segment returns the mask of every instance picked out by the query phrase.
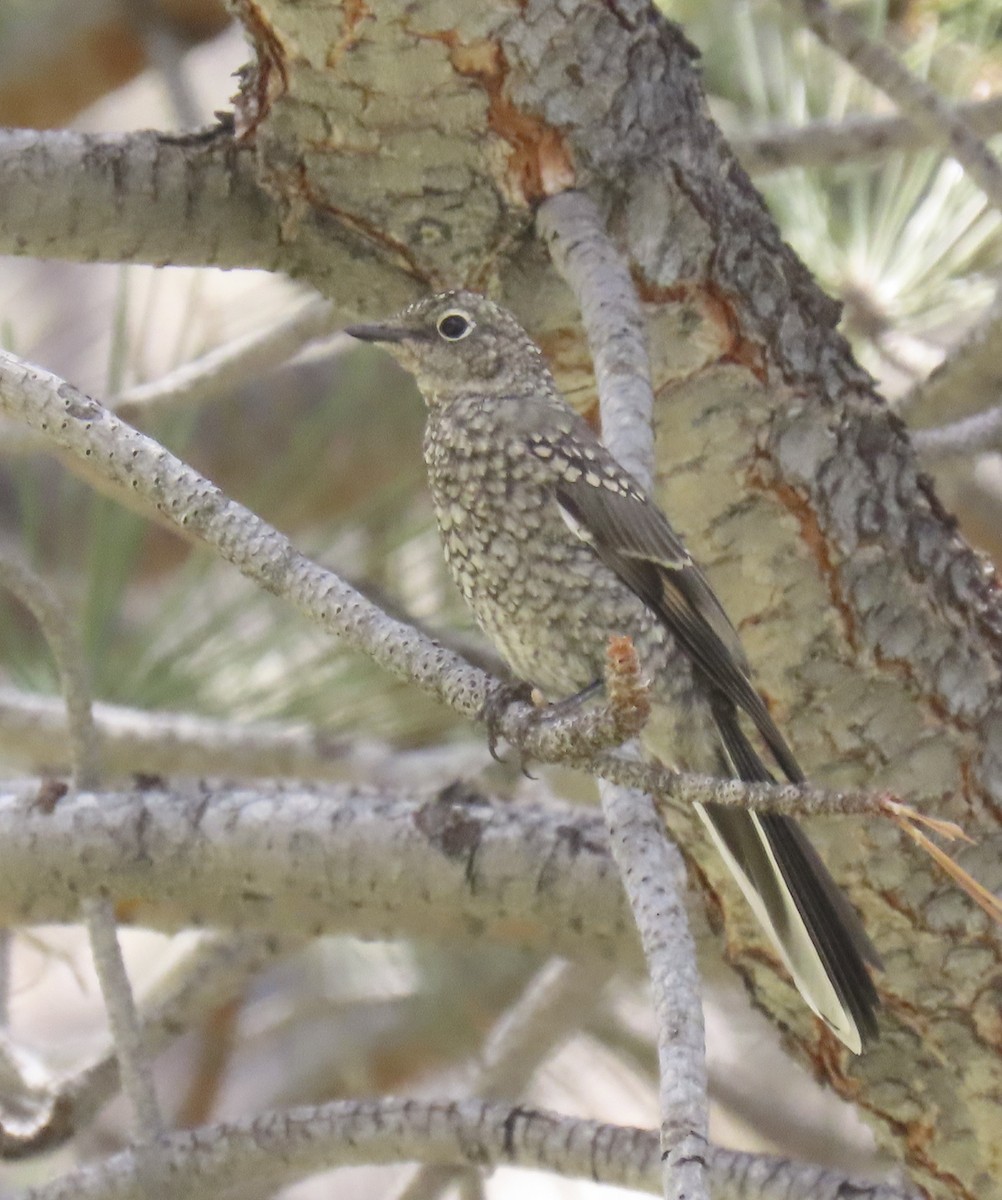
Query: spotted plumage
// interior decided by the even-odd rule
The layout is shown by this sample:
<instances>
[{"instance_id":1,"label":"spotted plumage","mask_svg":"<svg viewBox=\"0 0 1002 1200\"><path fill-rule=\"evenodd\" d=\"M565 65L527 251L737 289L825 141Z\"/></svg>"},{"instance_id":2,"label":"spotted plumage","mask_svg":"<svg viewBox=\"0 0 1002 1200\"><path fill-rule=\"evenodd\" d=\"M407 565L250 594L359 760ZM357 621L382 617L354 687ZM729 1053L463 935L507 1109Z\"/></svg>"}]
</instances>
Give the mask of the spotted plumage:
<instances>
[{"instance_id":1,"label":"spotted plumage","mask_svg":"<svg viewBox=\"0 0 1002 1200\"><path fill-rule=\"evenodd\" d=\"M601 678L608 638L628 634L650 679L655 708L671 713L672 745L659 740L663 723L653 718L645 732L645 746L660 758L692 770L762 781L772 778L741 720L748 720L788 780L801 781L804 775L754 686L738 637L714 593L663 514L560 396L540 351L509 313L474 293L454 292L421 300L385 324L352 327L355 336L384 343L415 375L429 409L423 450L444 550L452 575L481 625L517 674L554 700L577 694ZM877 957L851 907L794 821L775 814L699 805L699 814L759 919L776 944L808 1005L856 1052L875 1031L876 994L865 964L877 965Z\"/></svg>"}]
</instances>

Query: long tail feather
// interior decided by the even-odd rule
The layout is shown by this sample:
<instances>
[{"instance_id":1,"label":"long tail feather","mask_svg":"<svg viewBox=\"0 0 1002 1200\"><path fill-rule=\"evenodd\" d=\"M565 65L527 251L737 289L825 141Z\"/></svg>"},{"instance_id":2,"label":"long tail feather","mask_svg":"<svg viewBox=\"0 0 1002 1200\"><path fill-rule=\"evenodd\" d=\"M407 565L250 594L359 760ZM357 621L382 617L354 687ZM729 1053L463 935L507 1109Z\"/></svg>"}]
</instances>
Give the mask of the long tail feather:
<instances>
[{"instance_id":1,"label":"long tail feather","mask_svg":"<svg viewBox=\"0 0 1002 1200\"><path fill-rule=\"evenodd\" d=\"M805 1001L855 1053L878 1034L875 1012L880 1003L866 964L879 967L880 961L855 912L801 829L788 816L720 806L699 806L700 815L751 906L775 944ZM768 782L773 778L740 728L734 707L724 700L713 707L724 748L736 774L747 782Z\"/></svg>"}]
</instances>

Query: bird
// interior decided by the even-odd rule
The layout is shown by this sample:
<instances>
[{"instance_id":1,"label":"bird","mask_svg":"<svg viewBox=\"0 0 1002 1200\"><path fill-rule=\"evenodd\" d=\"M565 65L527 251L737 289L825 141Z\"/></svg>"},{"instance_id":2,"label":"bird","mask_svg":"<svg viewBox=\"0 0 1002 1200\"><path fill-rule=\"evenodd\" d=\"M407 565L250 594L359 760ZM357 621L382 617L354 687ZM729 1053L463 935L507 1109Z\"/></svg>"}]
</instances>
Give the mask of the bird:
<instances>
[{"instance_id":1,"label":"bird","mask_svg":"<svg viewBox=\"0 0 1002 1200\"><path fill-rule=\"evenodd\" d=\"M652 715L642 734L643 747L661 761L686 770L755 782L774 780L763 754L794 784L806 778L754 684L740 639L710 584L653 498L616 460L589 425L562 397L541 350L510 312L476 292L459 290L425 296L383 322L347 326L346 333L387 349L415 378L427 408L423 451L441 541L448 568L477 621L517 677L554 703L596 692L610 637L629 636L651 687ZM880 959L854 909L795 820L781 813L697 803L698 815L810 1009L856 1054L877 1036L878 996L869 968L881 969Z\"/></svg>"}]
</instances>

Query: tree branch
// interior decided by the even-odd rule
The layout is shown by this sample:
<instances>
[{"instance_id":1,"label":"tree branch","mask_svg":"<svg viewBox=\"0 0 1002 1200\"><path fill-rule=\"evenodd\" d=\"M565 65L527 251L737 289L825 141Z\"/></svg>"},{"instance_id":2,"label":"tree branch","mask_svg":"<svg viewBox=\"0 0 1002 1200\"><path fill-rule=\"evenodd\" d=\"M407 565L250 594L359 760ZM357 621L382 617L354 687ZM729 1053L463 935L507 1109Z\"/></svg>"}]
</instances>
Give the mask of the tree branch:
<instances>
[{"instance_id":1,"label":"tree branch","mask_svg":"<svg viewBox=\"0 0 1002 1200\"><path fill-rule=\"evenodd\" d=\"M972 407L984 408L997 403L999 386L998 364L1002 351L1002 292L1000 292L972 328L939 366L901 398L898 407L911 418L927 423L942 424L945 418ZM924 430L911 435L921 440Z\"/></svg>"},{"instance_id":2,"label":"tree branch","mask_svg":"<svg viewBox=\"0 0 1002 1200\"><path fill-rule=\"evenodd\" d=\"M750 175L761 175L790 168L830 167L865 158L883 156L894 151L916 151L927 147L933 139L928 129L923 128L907 115L869 116L860 115L839 121L817 120L794 127L785 127L753 133L736 133L729 139L732 149ZM955 115L980 137L986 138L1002 131L1002 96L994 96L986 100L960 104L955 107Z\"/></svg>"},{"instance_id":3,"label":"tree branch","mask_svg":"<svg viewBox=\"0 0 1002 1200\"><path fill-rule=\"evenodd\" d=\"M491 939L522 944L575 960L600 959L635 967L639 956L600 815L555 803L543 807L494 801L459 784L419 795L355 786L240 788L191 787L67 795L55 802L50 784L27 781L0 791L0 922L27 924L75 921L80 896L100 887L139 924L168 932L205 924L286 935L350 932L360 936Z\"/></svg>"},{"instance_id":4,"label":"tree branch","mask_svg":"<svg viewBox=\"0 0 1002 1200\"><path fill-rule=\"evenodd\" d=\"M601 784L600 788L612 848L641 938L654 997L659 1063L662 1162L664 1195L678 1198L709 1195L706 1175L708 1136L707 1085L701 987L695 956L695 947L681 900L685 890L685 867L678 849L668 840L648 796L615 785Z\"/></svg>"},{"instance_id":5,"label":"tree branch","mask_svg":"<svg viewBox=\"0 0 1002 1200\"><path fill-rule=\"evenodd\" d=\"M145 1055L134 999L117 935L114 909L99 887L82 900L81 911L90 943L127 1096L131 1105L139 1137L146 1143L154 1141L164 1130L149 1063ZM92 715L90 691L83 650L62 605L29 568L8 559L0 559L0 584L10 590L29 608L39 625L58 665L64 694L73 756L74 787L79 790L95 787L98 777L97 738Z\"/></svg>"},{"instance_id":6,"label":"tree branch","mask_svg":"<svg viewBox=\"0 0 1002 1200\"><path fill-rule=\"evenodd\" d=\"M1002 404L942 426L919 430L912 432L912 440L918 452L928 461L959 455L965 455L1002 448Z\"/></svg>"},{"instance_id":7,"label":"tree branch","mask_svg":"<svg viewBox=\"0 0 1002 1200\"><path fill-rule=\"evenodd\" d=\"M320 297L311 297L283 319L219 346L153 381L128 388L113 399L108 406L126 420L133 421L139 416L224 395L284 363L311 342L334 334L339 321L330 302ZM345 345L349 340L345 335L339 345Z\"/></svg>"},{"instance_id":8,"label":"tree branch","mask_svg":"<svg viewBox=\"0 0 1002 1200\"><path fill-rule=\"evenodd\" d=\"M136 1005L117 933L115 908L111 901L104 896L91 896L81 902L81 913L91 947L93 960L107 1014L123 1089L131 1107L138 1142L150 1146L163 1134L165 1127Z\"/></svg>"},{"instance_id":9,"label":"tree branch","mask_svg":"<svg viewBox=\"0 0 1002 1200\"><path fill-rule=\"evenodd\" d=\"M515 1003L501 1016L487 1036L482 1054L463 1080L462 1094L485 1100L516 1100L524 1091L542 1063L588 1019L601 999L609 971L556 959L544 965L530 981ZM470 1174L425 1165L397 1195L395 1200L424 1200L438 1195L454 1182Z\"/></svg>"},{"instance_id":10,"label":"tree branch","mask_svg":"<svg viewBox=\"0 0 1002 1200\"><path fill-rule=\"evenodd\" d=\"M226 132L177 138L147 131L117 136L5 129L0 135L0 186L6 199L0 219L0 252L87 261L126 261L278 269L282 257L279 222L274 203L257 183L253 148L238 146Z\"/></svg>"},{"instance_id":11,"label":"tree branch","mask_svg":"<svg viewBox=\"0 0 1002 1200\"><path fill-rule=\"evenodd\" d=\"M138 1007L144 1047L151 1056L160 1052L213 1011L242 992L248 980L290 943L257 934L204 935L188 955L157 980ZM82 1067L42 1088L31 1088L26 1098L38 1116L34 1123L21 1122L18 1128L0 1130L0 1158L19 1159L52 1151L86 1128L105 1104L118 1092L121 1080L114 1043Z\"/></svg>"},{"instance_id":12,"label":"tree branch","mask_svg":"<svg viewBox=\"0 0 1002 1200\"><path fill-rule=\"evenodd\" d=\"M449 1102L389 1099L378 1101L340 1101L318 1106L266 1112L249 1119L170 1134L161 1140L160 1183L174 1194L214 1194L215 1188L274 1187L332 1167L409 1161L484 1166L522 1166L647 1191L657 1191L661 1167L658 1138L648 1131L565 1117L521 1106L473 1101ZM709 1157L710 1179L718 1200L837 1200L849 1193L861 1200L913 1200L916 1193L778 1159L715 1149ZM20 1200L143 1200L136 1153L128 1149L100 1163L81 1167L51 1184L28 1190Z\"/></svg>"},{"instance_id":13,"label":"tree branch","mask_svg":"<svg viewBox=\"0 0 1002 1200\"><path fill-rule=\"evenodd\" d=\"M87 669L82 648L62 604L33 570L5 555L0 560L0 586L13 593L31 613L41 630L56 663L63 691L63 704L75 787L94 788L98 777L98 741L92 713Z\"/></svg>"},{"instance_id":14,"label":"tree branch","mask_svg":"<svg viewBox=\"0 0 1002 1200\"><path fill-rule=\"evenodd\" d=\"M785 6L804 20L821 41L843 57L867 80L893 99L912 121L962 166L995 208L1002 208L1002 164L966 122L960 112L942 99L935 89L913 75L887 46L868 39L852 14L832 9L827 0L784 0Z\"/></svg>"},{"instance_id":15,"label":"tree branch","mask_svg":"<svg viewBox=\"0 0 1002 1200\"><path fill-rule=\"evenodd\" d=\"M5 200L0 216L0 253L85 261L139 262L172 265L258 268L309 277L316 286L345 281L363 270L402 303L414 297L413 284L402 276L398 265L385 265L369 241L339 221L336 214L303 205L296 215L296 237L290 238L284 224L289 214L258 182L259 163L252 143L240 143L222 126L206 133L172 136L154 132L104 135L25 130L0 130L0 188Z\"/></svg>"},{"instance_id":16,"label":"tree branch","mask_svg":"<svg viewBox=\"0 0 1002 1200\"><path fill-rule=\"evenodd\" d=\"M643 318L626 261L612 243L595 202L582 191L566 191L544 201L537 213L537 228L557 269L571 288L580 307L593 362L601 405L603 440L614 457L649 491L652 485L654 455L652 421L654 403Z\"/></svg>"},{"instance_id":17,"label":"tree branch","mask_svg":"<svg viewBox=\"0 0 1002 1200\"><path fill-rule=\"evenodd\" d=\"M291 778L301 780L367 777L371 783L430 784L468 775L485 763L486 749L474 743L455 743L403 751L376 739L333 736L321 727L290 721L240 721L158 710L143 710L98 702L92 707L100 754L106 778L132 775L211 776L233 779ZM36 773L67 770L71 764L65 708L57 698L0 687L0 748L7 759L26 765Z\"/></svg>"}]
</instances>

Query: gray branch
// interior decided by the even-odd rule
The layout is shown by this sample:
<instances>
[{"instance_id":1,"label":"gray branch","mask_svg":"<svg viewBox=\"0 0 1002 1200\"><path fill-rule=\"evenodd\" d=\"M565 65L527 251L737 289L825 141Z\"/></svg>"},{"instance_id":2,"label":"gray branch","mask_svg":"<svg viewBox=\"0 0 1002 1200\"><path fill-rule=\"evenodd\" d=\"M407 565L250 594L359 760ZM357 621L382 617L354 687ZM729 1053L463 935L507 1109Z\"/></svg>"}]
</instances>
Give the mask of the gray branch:
<instances>
[{"instance_id":1,"label":"gray branch","mask_svg":"<svg viewBox=\"0 0 1002 1200\"><path fill-rule=\"evenodd\" d=\"M0 792L0 913L17 924L75 922L81 895L102 887L111 901L127 901L133 922L166 932L203 925L286 935L346 932L372 937L415 937L513 940L562 957L636 966L640 956L600 815L557 804L511 806L457 785L419 795L347 785L258 788L188 787L63 795L50 782L26 781Z\"/></svg>"},{"instance_id":2,"label":"gray branch","mask_svg":"<svg viewBox=\"0 0 1002 1200\"><path fill-rule=\"evenodd\" d=\"M200 714L140 709L99 702L92 709L105 778L136 774L173 776L213 776L231 779L293 778L301 780L367 777L370 782L387 783L419 780L427 785L470 774L486 762L487 749L473 744L454 744L397 752L390 744L376 739L334 736L320 726L281 720L244 721L207 717ZM0 746L6 759L20 764L35 773L69 770L71 762L65 706L58 698L0 687Z\"/></svg>"},{"instance_id":3,"label":"gray branch","mask_svg":"<svg viewBox=\"0 0 1002 1200\"><path fill-rule=\"evenodd\" d=\"M92 712L89 678L82 646L63 605L42 580L27 566L6 556L0 559L0 586L13 593L31 613L42 632L56 663L63 692L63 708L66 715L67 742L70 753L75 785L81 788L92 788L97 784L99 758L97 734Z\"/></svg>"},{"instance_id":4,"label":"gray branch","mask_svg":"<svg viewBox=\"0 0 1002 1200\"><path fill-rule=\"evenodd\" d=\"M257 183L253 149L239 146L226 134L174 138L151 131L117 136L7 129L0 134L0 187L5 199L0 219L0 252L87 261L125 261L277 269L282 259L279 220L274 204Z\"/></svg>"},{"instance_id":5,"label":"gray branch","mask_svg":"<svg viewBox=\"0 0 1002 1200\"><path fill-rule=\"evenodd\" d=\"M984 142L967 123L961 114L940 96L934 88L911 73L888 46L873 41L866 36L853 14L834 10L826 0L783 0L789 9L801 16L820 39L849 62L862 76L894 100L908 117L948 154L961 164L970 177L983 191L995 208L1002 208L1002 165Z\"/></svg>"},{"instance_id":6,"label":"gray branch","mask_svg":"<svg viewBox=\"0 0 1002 1200\"><path fill-rule=\"evenodd\" d=\"M252 1118L169 1135L160 1141L163 1195L215 1195L218 1188L277 1187L331 1167L414 1161L483 1167L520 1166L646 1191L657 1191L661 1169L658 1138L650 1131L570 1118L523 1106L475 1101L449 1102L389 1099L372 1101L351 1100L260 1114ZM915 1193L784 1160L716 1149L708 1156L710 1180L718 1200L836 1200L849 1194L861 1200L903 1200ZM102 1162L79 1168L51 1184L27 1190L20 1200L144 1200L136 1152L127 1150Z\"/></svg>"},{"instance_id":7,"label":"gray branch","mask_svg":"<svg viewBox=\"0 0 1002 1200\"><path fill-rule=\"evenodd\" d=\"M706 1153L708 1134L707 1080L701 991L693 941L681 899L685 886L684 864L676 847L671 844L650 800L643 792L602 781L600 793L614 855L637 923L654 993L660 1073L661 1136L664 1196L697 1200L707 1196ZM628 267L613 245L595 203L583 192L566 192L546 200L538 213L538 226L556 266L574 291L582 313L595 368L605 445L647 489L652 486L654 455L652 426L653 398L642 314Z\"/></svg>"},{"instance_id":8,"label":"gray branch","mask_svg":"<svg viewBox=\"0 0 1002 1200\"><path fill-rule=\"evenodd\" d=\"M158 980L139 1006L143 1042L149 1055L159 1053L218 1007L242 993L249 978L294 941L253 934L205 935L185 958ZM0 1128L0 1158L19 1159L53 1151L89 1125L100 1110L119 1090L121 1082L116 1048L113 1043L82 1066L42 1087L22 1088L18 1097L23 1110L34 1111L35 1121L20 1121L15 1129ZM4 1107L9 1109L12 1097L9 1090L4 1098Z\"/></svg>"},{"instance_id":9,"label":"gray branch","mask_svg":"<svg viewBox=\"0 0 1002 1200\"><path fill-rule=\"evenodd\" d=\"M554 959L544 965L530 981L513 1005L505 1011L488 1034L480 1058L463 1080L462 1095L487 1100L518 1099L542 1064L586 1022L602 999L608 969ZM424 1165L396 1196L396 1200L425 1200L439 1195L457 1180L463 1181L472 1173Z\"/></svg>"},{"instance_id":10,"label":"gray branch","mask_svg":"<svg viewBox=\"0 0 1002 1200\"><path fill-rule=\"evenodd\" d=\"M933 139L928 129L922 127L907 115L857 116L838 121L822 120L812 121L800 126L769 129L756 133L736 133L730 137L731 147L750 175L761 175L794 167L827 167L872 157L884 156L890 152L920 150L928 146ZM980 137L987 138L1002 131L1002 96L994 96L989 99L957 105L955 115Z\"/></svg>"},{"instance_id":11,"label":"gray branch","mask_svg":"<svg viewBox=\"0 0 1002 1200\"><path fill-rule=\"evenodd\" d=\"M959 455L965 455L1002 448L1002 405L942 426L912 432L912 440L919 453L928 461Z\"/></svg>"},{"instance_id":12,"label":"gray branch","mask_svg":"<svg viewBox=\"0 0 1002 1200\"><path fill-rule=\"evenodd\" d=\"M652 418L654 404L643 317L627 263L611 241L601 215L593 200L583 192L567 191L545 200L537 214L537 228L549 248L555 266L571 287L580 307L593 361L601 405L604 442L618 461L649 491L652 485L654 456Z\"/></svg>"},{"instance_id":13,"label":"gray branch","mask_svg":"<svg viewBox=\"0 0 1002 1200\"><path fill-rule=\"evenodd\" d=\"M252 145L238 143L225 128L199 134L173 136L147 131L116 135L83 134L65 131L0 130L0 253L84 261L137 262L170 265L258 268L308 276L317 287L363 270L399 299L413 298L413 286L396 267L382 262L371 242L330 215L308 208L296 214L296 239L288 238L283 223L289 216L259 182L259 165Z\"/></svg>"},{"instance_id":14,"label":"gray branch","mask_svg":"<svg viewBox=\"0 0 1002 1200\"><path fill-rule=\"evenodd\" d=\"M152 1142L164 1129L149 1062L142 1043L142 1036L134 999L117 935L114 909L97 884L82 899L81 912L92 949L93 959L115 1044L125 1091L132 1107L137 1132L143 1141ZM43 633L58 666L65 701L73 759L74 786L78 789L95 788L99 771L97 739L92 713L90 687L82 645L62 605L37 575L26 566L8 559L0 559L0 584L14 593L31 611Z\"/></svg>"}]
</instances>

